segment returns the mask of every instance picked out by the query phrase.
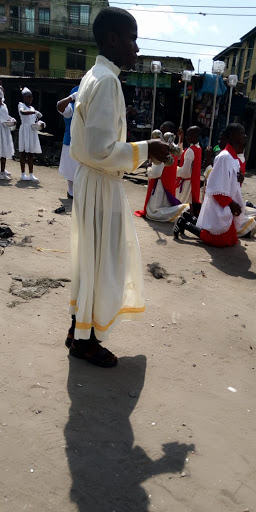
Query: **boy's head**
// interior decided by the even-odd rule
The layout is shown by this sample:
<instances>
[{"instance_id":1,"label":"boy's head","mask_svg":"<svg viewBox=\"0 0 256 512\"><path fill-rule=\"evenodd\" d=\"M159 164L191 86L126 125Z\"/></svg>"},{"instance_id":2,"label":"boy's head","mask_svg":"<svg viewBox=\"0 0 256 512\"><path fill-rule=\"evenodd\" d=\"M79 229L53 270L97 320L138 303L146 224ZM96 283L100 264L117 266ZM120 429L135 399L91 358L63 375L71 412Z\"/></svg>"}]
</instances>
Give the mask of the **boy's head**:
<instances>
[{"instance_id":1,"label":"boy's head","mask_svg":"<svg viewBox=\"0 0 256 512\"><path fill-rule=\"evenodd\" d=\"M112 7L108 7L101 10L94 20L93 27L93 32L100 54L106 57L113 62L119 67L123 67L129 70L134 67L137 55L139 49L136 42L137 36L137 24L135 18L127 11L123 9Z\"/></svg>"},{"instance_id":2,"label":"boy's head","mask_svg":"<svg viewBox=\"0 0 256 512\"><path fill-rule=\"evenodd\" d=\"M201 129L197 126L192 126L187 130L186 135L186 139L188 144L196 144L199 142L199 138L201 134Z\"/></svg>"},{"instance_id":3,"label":"boy's head","mask_svg":"<svg viewBox=\"0 0 256 512\"><path fill-rule=\"evenodd\" d=\"M233 146L237 153L237 154L242 153L244 152L246 141L246 137L245 130L242 124L238 123L232 123L227 126L227 127L225 131L227 139L227 142L232 146Z\"/></svg>"},{"instance_id":4,"label":"boy's head","mask_svg":"<svg viewBox=\"0 0 256 512\"><path fill-rule=\"evenodd\" d=\"M169 121L165 121L160 127L160 131L161 131L163 135L167 132L175 133L175 126L173 122Z\"/></svg>"},{"instance_id":5,"label":"boy's head","mask_svg":"<svg viewBox=\"0 0 256 512\"><path fill-rule=\"evenodd\" d=\"M224 130L222 130L219 136L218 143L219 146L221 150L224 150L228 142L227 136L226 133L226 129Z\"/></svg>"}]
</instances>

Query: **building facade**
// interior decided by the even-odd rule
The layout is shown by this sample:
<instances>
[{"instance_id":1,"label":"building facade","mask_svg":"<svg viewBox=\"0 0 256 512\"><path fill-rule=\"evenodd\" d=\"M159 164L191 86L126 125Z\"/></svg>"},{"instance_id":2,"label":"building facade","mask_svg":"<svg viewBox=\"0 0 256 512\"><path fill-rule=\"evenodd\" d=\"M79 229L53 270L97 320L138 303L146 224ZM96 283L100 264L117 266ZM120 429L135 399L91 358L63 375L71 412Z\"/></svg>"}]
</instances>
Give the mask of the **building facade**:
<instances>
[{"instance_id":1,"label":"building facade","mask_svg":"<svg viewBox=\"0 0 256 512\"><path fill-rule=\"evenodd\" d=\"M100 9L108 5L108 1L95 2L91 0L87 3L76 0L66 1L68 0L30 0L29 3L23 0L8 0L0 5L0 75L11 76L66 78L76 79L81 78L88 69L94 64L97 51L92 32L92 25L95 18Z\"/></svg>"},{"instance_id":2,"label":"building facade","mask_svg":"<svg viewBox=\"0 0 256 512\"><path fill-rule=\"evenodd\" d=\"M239 42L235 43L224 50L214 57L214 60L221 60L225 61L226 65L224 76L234 75L234 74L238 75L238 80L245 83L244 94L249 97L250 100L256 100L256 27L241 38Z\"/></svg>"},{"instance_id":3,"label":"building facade","mask_svg":"<svg viewBox=\"0 0 256 512\"><path fill-rule=\"evenodd\" d=\"M146 73L151 71L151 61L160 61L162 66L162 71L165 72L179 73L185 70L189 70L193 71L194 69L192 62L190 59L180 57L158 56L139 55L135 67L135 71L140 72L146 72Z\"/></svg>"}]
</instances>

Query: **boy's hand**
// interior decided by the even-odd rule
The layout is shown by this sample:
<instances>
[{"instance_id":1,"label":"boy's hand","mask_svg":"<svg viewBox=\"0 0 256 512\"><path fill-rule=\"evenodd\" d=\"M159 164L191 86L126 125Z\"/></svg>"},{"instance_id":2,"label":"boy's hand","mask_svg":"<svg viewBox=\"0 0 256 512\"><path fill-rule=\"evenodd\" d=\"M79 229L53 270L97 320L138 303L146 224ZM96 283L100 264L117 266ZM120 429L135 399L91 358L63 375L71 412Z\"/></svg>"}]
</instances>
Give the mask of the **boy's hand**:
<instances>
[{"instance_id":1,"label":"boy's hand","mask_svg":"<svg viewBox=\"0 0 256 512\"><path fill-rule=\"evenodd\" d=\"M170 151L169 145L167 143L163 142L159 139L153 139L148 141L148 158L153 158L159 161L164 163L167 161Z\"/></svg>"},{"instance_id":2,"label":"boy's hand","mask_svg":"<svg viewBox=\"0 0 256 512\"><path fill-rule=\"evenodd\" d=\"M241 214L242 210L239 204L234 201L232 201L229 205L230 208L233 215L235 216L239 216Z\"/></svg>"},{"instance_id":3,"label":"boy's hand","mask_svg":"<svg viewBox=\"0 0 256 512\"><path fill-rule=\"evenodd\" d=\"M182 143L183 143L184 139L184 132L182 127L179 127L177 134L177 135L179 138L179 142Z\"/></svg>"},{"instance_id":4,"label":"boy's hand","mask_svg":"<svg viewBox=\"0 0 256 512\"><path fill-rule=\"evenodd\" d=\"M240 170L237 176L238 181L241 185L242 184L244 180L244 176L242 172Z\"/></svg>"},{"instance_id":5,"label":"boy's hand","mask_svg":"<svg viewBox=\"0 0 256 512\"><path fill-rule=\"evenodd\" d=\"M205 151L205 168L209 166L210 165L212 165L213 153L212 149L211 147L207 147L207 149Z\"/></svg>"}]
</instances>

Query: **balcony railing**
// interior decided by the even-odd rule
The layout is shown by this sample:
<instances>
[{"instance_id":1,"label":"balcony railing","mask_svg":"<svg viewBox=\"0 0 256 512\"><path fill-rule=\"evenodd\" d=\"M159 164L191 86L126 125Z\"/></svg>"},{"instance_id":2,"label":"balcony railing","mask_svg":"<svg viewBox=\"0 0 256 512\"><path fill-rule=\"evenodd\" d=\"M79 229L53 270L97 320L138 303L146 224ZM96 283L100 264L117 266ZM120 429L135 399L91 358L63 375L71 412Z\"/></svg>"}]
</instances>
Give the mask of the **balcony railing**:
<instances>
[{"instance_id":1,"label":"balcony railing","mask_svg":"<svg viewBox=\"0 0 256 512\"><path fill-rule=\"evenodd\" d=\"M38 20L34 20L30 18L23 18L9 17L5 24L0 25L0 34L8 33L9 35L13 34L16 38L18 33L19 34L25 37L38 37L62 40L81 40L90 42L94 42L94 38L92 29L92 25L77 25L62 21L58 21L52 20L49 24L40 22Z\"/></svg>"},{"instance_id":2,"label":"balcony railing","mask_svg":"<svg viewBox=\"0 0 256 512\"><path fill-rule=\"evenodd\" d=\"M17 67L15 70L11 67L0 67L0 75L2 78L7 77L19 77L42 78L56 78L77 79L81 79L87 71L83 70L58 69L40 70L36 69L28 72L24 69L21 73L17 72Z\"/></svg>"}]
</instances>

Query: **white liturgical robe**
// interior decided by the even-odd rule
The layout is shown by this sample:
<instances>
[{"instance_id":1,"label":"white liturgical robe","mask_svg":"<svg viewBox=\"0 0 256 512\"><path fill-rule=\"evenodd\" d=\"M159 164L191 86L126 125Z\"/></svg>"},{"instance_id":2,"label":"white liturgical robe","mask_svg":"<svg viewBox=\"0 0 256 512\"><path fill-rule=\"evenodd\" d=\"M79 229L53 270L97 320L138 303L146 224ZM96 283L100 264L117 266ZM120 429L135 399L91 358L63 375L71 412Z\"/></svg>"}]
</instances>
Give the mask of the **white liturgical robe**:
<instances>
[{"instance_id":1,"label":"white liturgical robe","mask_svg":"<svg viewBox=\"0 0 256 512\"><path fill-rule=\"evenodd\" d=\"M79 163L74 182L74 197L72 217L72 276L70 313L76 315L75 339L89 339L92 326L99 341L104 341L115 324L122 319L141 319L145 308L140 250L131 213L122 183L123 172L131 172L140 166L148 157L148 146L146 141L135 143L126 143L126 109L119 76L120 69L103 56L98 56L95 65L83 78L77 96L71 128L71 139L70 156Z\"/></svg>"}]
</instances>

